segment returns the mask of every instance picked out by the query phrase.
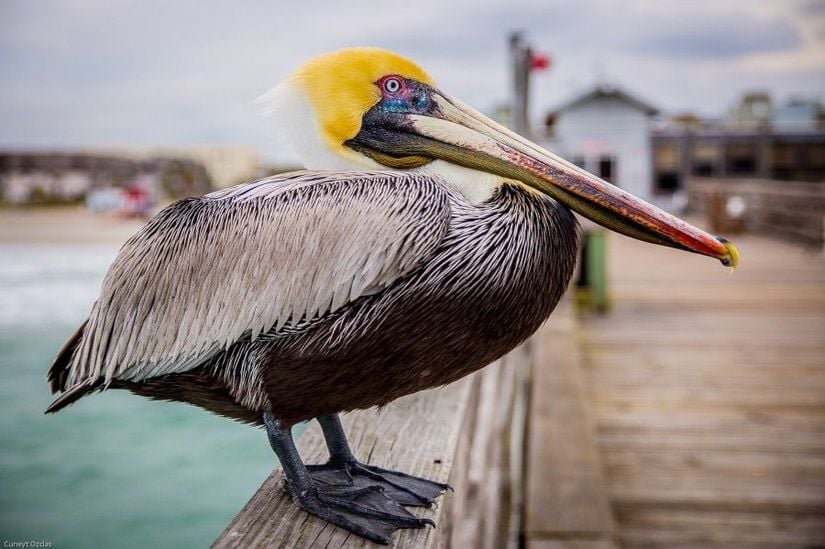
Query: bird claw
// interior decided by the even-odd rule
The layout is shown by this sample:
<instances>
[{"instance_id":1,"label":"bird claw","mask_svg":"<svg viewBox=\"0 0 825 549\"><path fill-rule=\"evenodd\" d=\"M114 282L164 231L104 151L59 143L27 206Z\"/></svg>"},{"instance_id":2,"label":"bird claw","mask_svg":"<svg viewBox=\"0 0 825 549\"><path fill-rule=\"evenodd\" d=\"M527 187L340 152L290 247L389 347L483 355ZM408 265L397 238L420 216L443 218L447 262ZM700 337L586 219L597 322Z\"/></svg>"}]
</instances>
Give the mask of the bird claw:
<instances>
[{"instance_id":1,"label":"bird claw","mask_svg":"<svg viewBox=\"0 0 825 549\"><path fill-rule=\"evenodd\" d=\"M297 493L287 484L287 488L300 507L310 513L349 531L377 543L388 544L391 536L396 530L404 528L422 528L428 525L435 527L434 522L429 519L416 517L399 504L386 496L382 487L377 485L359 487L321 484L314 488Z\"/></svg>"},{"instance_id":2,"label":"bird claw","mask_svg":"<svg viewBox=\"0 0 825 549\"><path fill-rule=\"evenodd\" d=\"M306 468L318 486L378 486L383 488L385 495L400 505L430 507L440 495L452 488L447 484L441 483L399 472L383 469L375 466L363 464L355 460L350 460L342 462L331 461L322 465L311 465Z\"/></svg>"}]
</instances>

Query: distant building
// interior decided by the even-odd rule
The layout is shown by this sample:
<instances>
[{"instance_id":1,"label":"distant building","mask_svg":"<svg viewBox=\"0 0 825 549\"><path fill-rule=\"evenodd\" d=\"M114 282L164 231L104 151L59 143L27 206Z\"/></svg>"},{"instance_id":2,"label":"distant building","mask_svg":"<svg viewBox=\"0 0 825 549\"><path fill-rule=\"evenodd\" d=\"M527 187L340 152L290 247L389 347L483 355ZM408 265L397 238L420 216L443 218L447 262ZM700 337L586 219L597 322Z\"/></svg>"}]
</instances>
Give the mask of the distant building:
<instances>
[{"instance_id":1,"label":"distant building","mask_svg":"<svg viewBox=\"0 0 825 549\"><path fill-rule=\"evenodd\" d=\"M682 192L689 177L746 178L810 181L825 181L825 107L816 99L794 99L776 107L769 94L760 91L744 93L737 105L720 118L711 121L689 112L660 117L656 108L617 87L601 85L554 110L545 117L543 144L570 161L644 199L669 209L683 206L685 197Z\"/></svg>"},{"instance_id":2,"label":"distant building","mask_svg":"<svg viewBox=\"0 0 825 549\"><path fill-rule=\"evenodd\" d=\"M85 201L88 210L95 213L114 213L126 217L149 217L155 204L151 190L139 184L120 188L114 187L107 187L94 189L87 193Z\"/></svg>"},{"instance_id":3,"label":"distant building","mask_svg":"<svg viewBox=\"0 0 825 549\"><path fill-rule=\"evenodd\" d=\"M746 92L726 119L714 121L685 120L673 117L666 123L653 130L651 137L654 160L653 193L665 197L684 188L689 177L740 178L806 181L825 181L825 126L820 102L796 100L774 109L770 96L761 92Z\"/></svg>"},{"instance_id":4,"label":"distant building","mask_svg":"<svg viewBox=\"0 0 825 549\"><path fill-rule=\"evenodd\" d=\"M208 192L212 189L210 178L202 164L188 159L158 158L137 159L97 154L25 152L0 152L0 203L13 204L44 204L82 202L93 192L103 189L124 189L123 200L132 208L140 201L148 200L154 203L160 200L176 199ZM101 205L106 199L97 199Z\"/></svg>"},{"instance_id":5,"label":"distant building","mask_svg":"<svg viewBox=\"0 0 825 549\"><path fill-rule=\"evenodd\" d=\"M691 176L753 178L804 181L825 181L825 131L736 131L723 127L712 127L699 130L688 130L677 128L664 128L653 133L652 138L655 161L654 193L667 194L683 188L687 178Z\"/></svg>"},{"instance_id":6,"label":"distant building","mask_svg":"<svg viewBox=\"0 0 825 549\"><path fill-rule=\"evenodd\" d=\"M772 110L772 101L770 96L767 92L759 91L746 92L741 98L739 103L730 111L726 126L733 128L749 130L770 126Z\"/></svg>"},{"instance_id":7,"label":"distant building","mask_svg":"<svg viewBox=\"0 0 825 549\"><path fill-rule=\"evenodd\" d=\"M213 185L217 188L229 187L237 184L249 182L261 176L261 159L258 151L255 147L232 146L201 146L202 147L166 148L149 151L153 156L166 157L190 158L203 164L209 175Z\"/></svg>"},{"instance_id":8,"label":"distant building","mask_svg":"<svg viewBox=\"0 0 825 549\"><path fill-rule=\"evenodd\" d=\"M259 152L255 147L215 145L217 146L180 146L158 147L118 147L98 149L87 151L91 154L102 154L137 159L151 159L155 158L176 159L186 159L200 163L204 166L214 187L221 188L251 181L261 177L263 168Z\"/></svg>"},{"instance_id":9,"label":"distant building","mask_svg":"<svg viewBox=\"0 0 825 549\"><path fill-rule=\"evenodd\" d=\"M825 106L818 100L814 99L794 98L773 110L771 124L775 130L786 131L800 131L821 129L825 129Z\"/></svg>"},{"instance_id":10,"label":"distant building","mask_svg":"<svg viewBox=\"0 0 825 549\"><path fill-rule=\"evenodd\" d=\"M651 156L649 127L652 117L659 113L656 108L615 86L599 85L592 90L571 100L548 114L545 119L545 144L565 158L612 183L644 199L651 199Z\"/></svg>"}]
</instances>

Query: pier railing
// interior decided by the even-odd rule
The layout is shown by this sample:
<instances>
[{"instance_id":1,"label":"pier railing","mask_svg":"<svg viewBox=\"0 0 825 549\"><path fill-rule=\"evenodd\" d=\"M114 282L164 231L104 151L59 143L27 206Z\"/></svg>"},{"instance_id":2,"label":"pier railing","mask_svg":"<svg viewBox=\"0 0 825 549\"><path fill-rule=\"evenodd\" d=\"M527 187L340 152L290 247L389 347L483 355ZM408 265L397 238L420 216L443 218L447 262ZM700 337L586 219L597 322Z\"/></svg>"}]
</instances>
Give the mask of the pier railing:
<instances>
[{"instance_id":1,"label":"pier railing","mask_svg":"<svg viewBox=\"0 0 825 549\"><path fill-rule=\"evenodd\" d=\"M692 210L706 214L714 231L721 234L743 231L751 231L776 236L819 247L825 245L825 184L818 182L802 182L756 179L731 179L692 177L687 182L689 205Z\"/></svg>"},{"instance_id":2,"label":"pier railing","mask_svg":"<svg viewBox=\"0 0 825 549\"><path fill-rule=\"evenodd\" d=\"M571 310L566 303L532 339L489 367L447 387L402 398L382 409L348 414L342 419L355 454L363 461L448 483L455 489L440 498L436 508L412 510L435 520L439 527L396 532L393 537L393 547L425 548L504 547L551 548L612 546L613 525L579 375L579 356ZM282 490L282 474L276 469L214 543L214 548L273 547L366 547L373 545L300 510ZM298 449L307 463L322 463L327 457L320 429L314 422L298 441Z\"/></svg>"}]
</instances>

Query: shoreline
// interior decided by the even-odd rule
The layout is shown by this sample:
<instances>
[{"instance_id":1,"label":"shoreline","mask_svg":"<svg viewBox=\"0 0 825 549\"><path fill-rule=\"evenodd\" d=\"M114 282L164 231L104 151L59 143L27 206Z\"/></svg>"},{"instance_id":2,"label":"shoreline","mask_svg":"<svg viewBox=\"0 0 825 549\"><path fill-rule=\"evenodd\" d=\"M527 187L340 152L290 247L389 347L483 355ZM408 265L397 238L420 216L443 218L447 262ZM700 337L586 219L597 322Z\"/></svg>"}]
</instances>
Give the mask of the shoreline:
<instances>
[{"instance_id":1,"label":"shoreline","mask_svg":"<svg viewBox=\"0 0 825 549\"><path fill-rule=\"evenodd\" d=\"M83 206L50 206L48 207L0 208L0 243L7 244L19 243L24 244L122 244L146 223L145 219L126 219L112 215L97 214L86 211Z\"/></svg>"}]
</instances>

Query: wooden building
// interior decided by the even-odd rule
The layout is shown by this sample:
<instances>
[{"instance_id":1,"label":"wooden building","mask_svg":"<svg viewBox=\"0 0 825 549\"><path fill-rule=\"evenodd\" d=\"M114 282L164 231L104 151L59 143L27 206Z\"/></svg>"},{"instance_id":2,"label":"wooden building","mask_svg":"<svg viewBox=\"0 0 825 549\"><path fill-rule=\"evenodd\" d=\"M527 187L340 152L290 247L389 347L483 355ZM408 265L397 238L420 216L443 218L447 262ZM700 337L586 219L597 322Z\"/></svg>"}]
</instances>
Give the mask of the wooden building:
<instances>
[{"instance_id":1,"label":"wooden building","mask_svg":"<svg viewBox=\"0 0 825 549\"><path fill-rule=\"evenodd\" d=\"M575 98L549 113L545 119L545 133L543 144L576 164L645 200L653 199L650 186L651 176L650 125L652 117L659 113L657 109L618 87L607 85L598 85L592 90Z\"/></svg>"}]
</instances>

